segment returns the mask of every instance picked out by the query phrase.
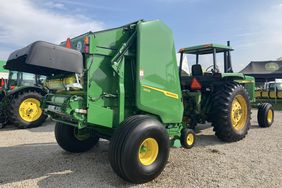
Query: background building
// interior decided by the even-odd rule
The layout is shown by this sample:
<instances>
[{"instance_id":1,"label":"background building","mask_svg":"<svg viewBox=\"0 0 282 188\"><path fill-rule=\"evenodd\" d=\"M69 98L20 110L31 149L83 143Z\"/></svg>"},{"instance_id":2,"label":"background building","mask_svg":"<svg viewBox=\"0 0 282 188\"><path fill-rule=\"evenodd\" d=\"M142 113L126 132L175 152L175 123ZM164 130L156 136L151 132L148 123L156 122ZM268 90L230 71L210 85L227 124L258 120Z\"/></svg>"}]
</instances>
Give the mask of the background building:
<instances>
[{"instance_id":1,"label":"background building","mask_svg":"<svg viewBox=\"0 0 282 188\"><path fill-rule=\"evenodd\" d=\"M2 67L4 66L6 62L2 60L0 60L0 79L3 78L4 79L8 79L8 74L9 74L8 70L6 70Z\"/></svg>"},{"instance_id":2,"label":"background building","mask_svg":"<svg viewBox=\"0 0 282 188\"><path fill-rule=\"evenodd\" d=\"M277 61L253 61L251 62L242 70L240 72L245 74L248 75L255 77L256 82L256 86L259 87L265 83L266 82L275 81L275 79L282 79L282 60L278 59Z\"/></svg>"}]
</instances>

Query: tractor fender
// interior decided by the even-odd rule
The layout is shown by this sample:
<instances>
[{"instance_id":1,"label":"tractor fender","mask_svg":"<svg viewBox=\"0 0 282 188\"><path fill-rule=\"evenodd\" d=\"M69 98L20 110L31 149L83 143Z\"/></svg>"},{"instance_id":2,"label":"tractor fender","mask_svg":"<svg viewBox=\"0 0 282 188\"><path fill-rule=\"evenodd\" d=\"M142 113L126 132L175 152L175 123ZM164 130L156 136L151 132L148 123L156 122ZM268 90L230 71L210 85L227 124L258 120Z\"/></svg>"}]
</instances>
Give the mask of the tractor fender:
<instances>
[{"instance_id":1,"label":"tractor fender","mask_svg":"<svg viewBox=\"0 0 282 188\"><path fill-rule=\"evenodd\" d=\"M255 81L254 77L243 75L245 74L239 73L224 73L223 79L226 81L233 81L239 84L244 86L246 89L250 98L250 100L253 104L255 101Z\"/></svg>"},{"instance_id":2,"label":"tractor fender","mask_svg":"<svg viewBox=\"0 0 282 188\"><path fill-rule=\"evenodd\" d=\"M20 86L22 87L15 88L15 89L8 92L7 94L8 96L15 95L16 95L21 92L22 94L22 92L31 91L35 91L43 95L47 94L47 91L42 88L43 87L35 86Z\"/></svg>"},{"instance_id":3,"label":"tractor fender","mask_svg":"<svg viewBox=\"0 0 282 188\"><path fill-rule=\"evenodd\" d=\"M225 80L244 80L245 79L245 75L241 73L222 73L222 78Z\"/></svg>"}]
</instances>

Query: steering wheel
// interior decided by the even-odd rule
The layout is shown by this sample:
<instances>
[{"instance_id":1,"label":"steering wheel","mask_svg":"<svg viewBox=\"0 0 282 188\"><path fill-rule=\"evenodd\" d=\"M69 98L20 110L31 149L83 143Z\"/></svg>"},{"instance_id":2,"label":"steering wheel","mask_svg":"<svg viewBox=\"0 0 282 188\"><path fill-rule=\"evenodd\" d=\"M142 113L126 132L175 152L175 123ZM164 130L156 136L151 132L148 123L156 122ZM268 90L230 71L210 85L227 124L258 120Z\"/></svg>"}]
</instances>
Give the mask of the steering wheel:
<instances>
[{"instance_id":1,"label":"steering wheel","mask_svg":"<svg viewBox=\"0 0 282 188\"><path fill-rule=\"evenodd\" d=\"M214 71L213 66L215 65L210 65L212 66L207 67L205 71L205 72L218 73L219 72L219 68L216 64L215 69Z\"/></svg>"}]
</instances>

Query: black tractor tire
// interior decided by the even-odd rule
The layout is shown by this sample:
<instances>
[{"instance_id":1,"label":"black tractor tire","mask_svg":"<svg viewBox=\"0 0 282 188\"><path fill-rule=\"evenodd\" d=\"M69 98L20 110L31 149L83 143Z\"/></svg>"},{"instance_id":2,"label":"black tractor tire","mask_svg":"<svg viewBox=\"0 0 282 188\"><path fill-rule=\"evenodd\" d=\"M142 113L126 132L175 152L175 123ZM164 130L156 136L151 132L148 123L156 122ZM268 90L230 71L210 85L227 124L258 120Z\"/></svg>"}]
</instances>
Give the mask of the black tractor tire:
<instances>
[{"instance_id":1,"label":"black tractor tire","mask_svg":"<svg viewBox=\"0 0 282 188\"><path fill-rule=\"evenodd\" d=\"M195 133L192 129L190 129L184 128L183 130L182 128L180 140L182 147L187 148L185 149L190 149L194 146L196 138Z\"/></svg>"},{"instance_id":2,"label":"black tractor tire","mask_svg":"<svg viewBox=\"0 0 282 188\"><path fill-rule=\"evenodd\" d=\"M27 121L22 118L19 111L20 109L20 105L27 99L32 99L41 102L42 97L43 97L40 93L33 91L27 91L25 92L16 94L12 100L8 109L9 113L8 115L9 117L9 121L14 124L19 128L32 128L40 126L44 122L47 117L42 111L41 115L33 121Z\"/></svg>"},{"instance_id":3,"label":"black tractor tire","mask_svg":"<svg viewBox=\"0 0 282 188\"><path fill-rule=\"evenodd\" d=\"M223 141L228 142L235 142L240 140L244 138L247 134L250 127L251 111L250 101L248 93L246 89L242 85L232 82L225 84L217 90L214 94L212 109L212 126L214 127L215 135Z\"/></svg>"},{"instance_id":4,"label":"black tractor tire","mask_svg":"<svg viewBox=\"0 0 282 188\"><path fill-rule=\"evenodd\" d=\"M120 177L126 181L133 183L143 183L148 182L152 180L158 176L163 170L167 162L169 155L169 137L167 132L163 125L156 119L146 115L136 115L130 117L126 119L114 133L110 143L109 152L109 160L112 168L116 173Z\"/></svg>"},{"instance_id":5,"label":"black tractor tire","mask_svg":"<svg viewBox=\"0 0 282 188\"><path fill-rule=\"evenodd\" d=\"M88 137L84 139L78 139L76 135L75 134L75 130L76 132L77 128L70 125L57 122L55 126L55 132L54 130L56 140L60 147L68 152L77 153L85 152L89 150L95 145L99 142L99 137L94 135Z\"/></svg>"},{"instance_id":6,"label":"black tractor tire","mask_svg":"<svg viewBox=\"0 0 282 188\"><path fill-rule=\"evenodd\" d=\"M274 120L274 111L272 105L268 103L263 103L258 106L258 109L257 118L258 124L259 126L264 128L269 127L273 124Z\"/></svg>"},{"instance_id":7,"label":"black tractor tire","mask_svg":"<svg viewBox=\"0 0 282 188\"><path fill-rule=\"evenodd\" d=\"M0 129L4 128L5 126L5 124L1 123L0 124Z\"/></svg>"},{"instance_id":8,"label":"black tractor tire","mask_svg":"<svg viewBox=\"0 0 282 188\"><path fill-rule=\"evenodd\" d=\"M7 124L8 123L8 119L7 114L6 112L2 112L7 109L1 109L0 112L0 129L4 128Z\"/></svg>"}]
</instances>

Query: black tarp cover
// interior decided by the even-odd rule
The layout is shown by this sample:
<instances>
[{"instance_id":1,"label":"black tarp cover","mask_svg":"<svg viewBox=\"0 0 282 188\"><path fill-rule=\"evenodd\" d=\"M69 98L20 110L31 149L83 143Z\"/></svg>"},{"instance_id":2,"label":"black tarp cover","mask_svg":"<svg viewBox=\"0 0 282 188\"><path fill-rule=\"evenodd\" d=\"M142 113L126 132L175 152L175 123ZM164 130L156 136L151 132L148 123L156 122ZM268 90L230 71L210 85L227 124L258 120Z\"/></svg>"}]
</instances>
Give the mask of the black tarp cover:
<instances>
[{"instance_id":1,"label":"black tarp cover","mask_svg":"<svg viewBox=\"0 0 282 188\"><path fill-rule=\"evenodd\" d=\"M83 59L82 54L78 51L42 41L38 41L31 44L24 48L17 50L10 55L6 64L5 69L18 71L32 73L36 74L49 76L54 74L77 73L82 73L83 69Z\"/></svg>"}]
</instances>

